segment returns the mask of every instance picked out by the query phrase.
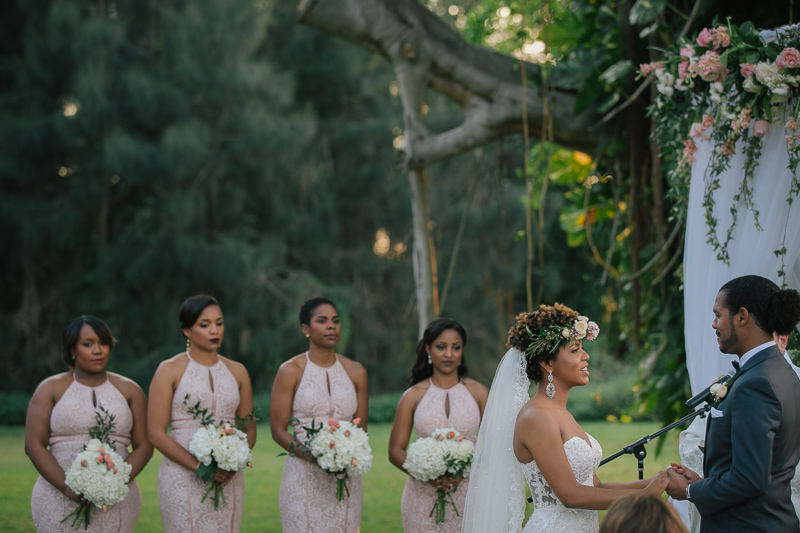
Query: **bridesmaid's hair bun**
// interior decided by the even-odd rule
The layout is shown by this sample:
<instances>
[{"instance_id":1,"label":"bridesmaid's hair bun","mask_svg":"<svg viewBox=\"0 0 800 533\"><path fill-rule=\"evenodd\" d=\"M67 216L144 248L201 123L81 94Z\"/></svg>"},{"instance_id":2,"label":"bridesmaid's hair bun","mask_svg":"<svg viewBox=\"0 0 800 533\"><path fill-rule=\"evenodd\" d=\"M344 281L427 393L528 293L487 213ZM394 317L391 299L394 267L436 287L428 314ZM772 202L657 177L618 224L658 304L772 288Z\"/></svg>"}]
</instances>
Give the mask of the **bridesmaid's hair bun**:
<instances>
[{"instance_id":1,"label":"bridesmaid's hair bun","mask_svg":"<svg viewBox=\"0 0 800 533\"><path fill-rule=\"evenodd\" d=\"M318 307L325 304L330 305L335 309L337 308L334 302L326 298L320 297L315 297L304 302L300 309L299 315L300 325L310 325L311 318L314 310Z\"/></svg>"},{"instance_id":2,"label":"bridesmaid's hair bun","mask_svg":"<svg viewBox=\"0 0 800 533\"><path fill-rule=\"evenodd\" d=\"M179 321L181 329L190 329L197 321L203 310L212 305L220 307L218 302L214 297L203 294L199 294L187 298L181 305L179 312Z\"/></svg>"},{"instance_id":3,"label":"bridesmaid's hair bun","mask_svg":"<svg viewBox=\"0 0 800 533\"><path fill-rule=\"evenodd\" d=\"M62 344L63 348L62 357L67 365L71 368L74 368L74 358L72 354L72 350L78 342L81 331L84 325L89 325L102 342L108 345L110 350L116 341L106 323L98 318L88 315L82 315L73 319L66 327L62 335Z\"/></svg>"}]
</instances>

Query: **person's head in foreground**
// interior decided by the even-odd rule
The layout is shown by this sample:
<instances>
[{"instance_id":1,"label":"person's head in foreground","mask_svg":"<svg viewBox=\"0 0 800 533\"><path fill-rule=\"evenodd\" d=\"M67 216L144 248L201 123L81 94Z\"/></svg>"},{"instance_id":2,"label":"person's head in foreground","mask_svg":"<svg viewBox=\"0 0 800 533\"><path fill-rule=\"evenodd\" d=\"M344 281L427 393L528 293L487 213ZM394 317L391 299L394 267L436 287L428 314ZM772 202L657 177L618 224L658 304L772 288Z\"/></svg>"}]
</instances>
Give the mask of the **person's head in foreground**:
<instances>
[{"instance_id":1,"label":"person's head in foreground","mask_svg":"<svg viewBox=\"0 0 800 533\"><path fill-rule=\"evenodd\" d=\"M675 511L665 500L658 496L641 492L637 492L625 496L616 501L610 508L604 519L600 528L600 533L686 533L686 529Z\"/></svg>"}]
</instances>

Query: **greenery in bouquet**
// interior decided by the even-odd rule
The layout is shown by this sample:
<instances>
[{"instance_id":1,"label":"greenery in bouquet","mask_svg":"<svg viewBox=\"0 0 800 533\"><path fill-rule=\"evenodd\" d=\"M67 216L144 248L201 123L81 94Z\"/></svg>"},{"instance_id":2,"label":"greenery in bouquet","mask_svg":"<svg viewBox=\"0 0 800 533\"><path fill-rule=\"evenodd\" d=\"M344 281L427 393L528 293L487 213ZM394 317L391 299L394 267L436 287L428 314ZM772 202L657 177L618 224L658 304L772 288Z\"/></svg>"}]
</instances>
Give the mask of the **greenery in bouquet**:
<instances>
[{"instance_id":1,"label":"greenery in bouquet","mask_svg":"<svg viewBox=\"0 0 800 533\"><path fill-rule=\"evenodd\" d=\"M678 42L663 53L659 61L640 65L640 75L655 78L657 95L649 109L654 125L654 135L662 150L663 159L669 170L670 195L675 203L675 216L685 220L692 165L700 142L712 142L711 156L705 172L705 188L703 202L709 242L717 251L719 260L730 263L727 248L733 233L740 203L750 210L759 229L758 213L753 204L753 179L765 136L773 128L784 129L790 171L792 178L787 200L790 204L800 191L797 169L800 158L800 135L798 131L800 66L800 26L780 28L774 31L760 32L749 22L736 26L728 22L722 24L715 21L711 28L705 28L691 40ZM733 219L723 241L718 235L713 194L720 186L720 176L730 168L732 157L738 152L744 156L743 177L730 209ZM785 248L774 251L779 258L785 255ZM785 275L782 266L779 275Z\"/></svg>"},{"instance_id":2,"label":"greenery in bouquet","mask_svg":"<svg viewBox=\"0 0 800 533\"><path fill-rule=\"evenodd\" d=\"M346 482L353 476L361 476L371 469L373 459L372 450L369 444L368 434L359 425L361 418L356 418L351 422L331 419L327 423L317 426L313 420L310 427L303 427L307 435L304 441L298 441L292 446L292 450L302 449L304 453L311 454L322 469L336 478L336 499L341 502L349 492ZM293 451L290 455L294 456Z\"/></svg>"},{"instance_id":3,"label":"greenery in bouquet","mask_svg":"<svg viewBox=\"0 0 800 533\"><path fill-rule=\"evenodd\" d=\"M403 467L411 476L422 482L428 482L444 476L459 477L469 477L474 450L474 443L462 436L459 432L452 428L441 428L433 431L429 437L419 438L408 447L406 458ZM435 515L436 525L446 520L446 507L449 502L458 517L460 515L451 494L437 489L437 498L429 516Z\"/></svg>"},{"instance_id":4,"label":"greenery in bouquet","mask_svg":"<svg viewBox=\"0 0 800 533\"><path fill-rule=\"evenodd\" d=\"M124 500L129 491L128 485L132 468L115 450L115 441L110 440L115 428L114 416L100 406L99 411L94 414L97 424L89 429L89 441L75 458L66 472L66 484L76 494L81 496L82 502L70 513L61 520L62 523L72 517L71 526L78 527L82 524L86 530L90 522L91 507L96 506L105 511L111 506Z\"/></svg>"},{"instance_id":5,"label":"greenery in bouquet","mask_svg":"<svg viewBox=\"0 0 800 533\"><path fill-rule=\"evenodd\" d=\"M229 472L236 472L252 466L252 453L247 435L244 431L248 423L258 419L253 412L243 419L237 416L236 425L226 422L215 422L209 413L207 408L202 408L199 401L192 406L188 405L188 393L183 402L189 412L195 419L199 419L202 425L193 435L189 445L189 451L201 462L195 473L204 482L211 482L202 497L201 502L205 500L213 489L213 496L214 508L218 509L220 502L226 506L223 486L220 482L212 481L218 468Z\"/></svg>"}]
</instances>

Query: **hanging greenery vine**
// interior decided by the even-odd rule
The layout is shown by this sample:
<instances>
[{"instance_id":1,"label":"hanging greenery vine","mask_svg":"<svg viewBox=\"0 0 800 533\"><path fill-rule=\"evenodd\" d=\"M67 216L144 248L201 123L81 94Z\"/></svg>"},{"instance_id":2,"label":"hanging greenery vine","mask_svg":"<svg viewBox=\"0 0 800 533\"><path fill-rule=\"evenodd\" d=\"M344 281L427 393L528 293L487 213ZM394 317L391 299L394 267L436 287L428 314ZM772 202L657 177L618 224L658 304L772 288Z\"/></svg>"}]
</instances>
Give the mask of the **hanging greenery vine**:
<instances>
[{"instance_id":1,"label":"hanging greenery vine","mask_svg":"<svg viewBox=\"0 0 800 533\"><path fill-rule=\"evenodd\" d=\"M672 167L668 173L670 196L674 203L673 215L682 223L686 218L691 173L699 143L712 142L711 156L704 172L703 204L708 241L717 252L718 259L730 265L728 250L738 218L740 205L752 213L755 226L760 232L759 213L753 202L754 175L762 152L763 139L772 127L784 127L791 181L786 200L790 206L799 193L797 169L800 158L800 134L797 130L800 111L800 27L794 26L761 33L749 22L737 27L729 22L723 25L715 22L712 29L705 28L691 41L681 40L663 53L661 60L641 65L640 75L655 78L658 95L648 110L655 124L654 133L663 151L665 162ZM745 157L742 180L730 208L732 219L722 242L719 237L714 192L719 189L721 175L730 168L732 158L738 149ZM785 279L784 257L787 249L783 246L773 252L782 260L778 276Z\"/></svg>"}]
</instances>

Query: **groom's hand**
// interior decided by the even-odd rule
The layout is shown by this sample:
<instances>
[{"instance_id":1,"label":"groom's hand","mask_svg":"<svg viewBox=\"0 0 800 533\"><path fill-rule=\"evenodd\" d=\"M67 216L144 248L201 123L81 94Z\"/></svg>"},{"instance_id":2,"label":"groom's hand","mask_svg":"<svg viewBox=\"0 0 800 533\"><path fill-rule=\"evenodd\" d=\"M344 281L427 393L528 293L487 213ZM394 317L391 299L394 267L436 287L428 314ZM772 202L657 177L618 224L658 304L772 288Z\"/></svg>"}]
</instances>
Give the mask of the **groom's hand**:
<instances>
[{"instance_id":1,"label":"groom's hand","mask_svg":"<svg viewBox=\"0 0 800 533\"><path fill-rule=\"evenodd\" d=\"M686 478L689 483L693 483L702 479L702 477L695 472L688 468L680 464L672 462L670 468L674 471Z\"/></svg>"},{"instance_id":2,"label":"groom's hand","mask_svg":"<svg viewBox=\"0 0 800 533\"><path fill-rule=\"evenodd\" d=\"M669 483L666 489L667 494L675 500L686 500L686 488L690 483L688 476L700 479L698 475L691 470L681 467L680 469L670 466L667 470L669 474Z\"/></svg>"}]
</instances>

